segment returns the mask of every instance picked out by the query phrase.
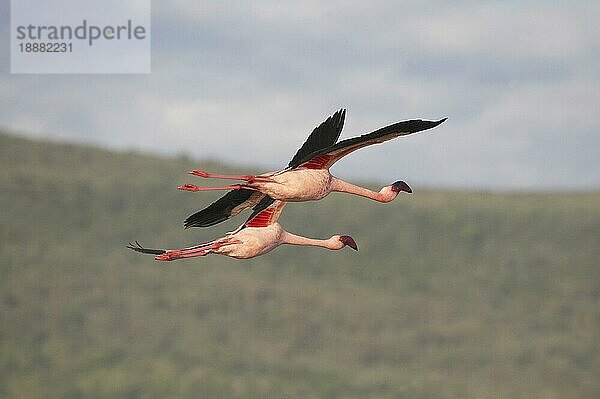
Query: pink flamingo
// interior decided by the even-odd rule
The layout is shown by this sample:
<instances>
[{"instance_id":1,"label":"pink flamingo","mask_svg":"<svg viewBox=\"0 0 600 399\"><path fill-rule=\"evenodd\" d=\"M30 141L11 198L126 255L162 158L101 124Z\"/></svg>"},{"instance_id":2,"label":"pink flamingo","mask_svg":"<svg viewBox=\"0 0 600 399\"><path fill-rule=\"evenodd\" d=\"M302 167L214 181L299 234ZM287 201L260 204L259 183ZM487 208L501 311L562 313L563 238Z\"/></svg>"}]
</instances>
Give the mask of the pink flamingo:
<instances>
[{"instance_id":1,"label":"pink flamingo","mask_svg":"<svg viewBox=\"0 0 600 399\"><path fill-rule=\"evenodd\" d=\"M318 200L335 191L353 194L385 203L392 201L402 192L412 193L411 189L403 180L384 187L378 192L343 181L330 173L329 168L341 158L363 147L384 142L398 137L433 128L444 122L447 118L437 121L413 120L399 122L382 128L368 134L348 139L325 147L307 146L310 138L294 157L286 169L257 175L233 175L215 174L195 169L189 173L200 177L241 180L246 183L215 187L202 187L192 184L181 185L178 189L188 191L233 190L206 208L188 217L184 223L185 228L211 226L237 214L248 207L255 206L266 197L270 197L271 201L275 200L292 202L301 201ZM345 118L345 110L341 110L333 116L341 117L341 122L336 124L338 138ZM266 206L269 202L263 202Z\"/></svg>"},{"instance_id":2,"label":"pink flamingo","mask_svg":"<svg viewBox=\"0 0 600 399\"><path fill-rule=\"evenodd\" d=\"M235 231L221 238L183 249L173 249L169 250L144 248L136 240L135 244L129 243L128 248L138 252L155 255L156 260L166 261L203 256L210 254L220 254L239 259L252 258L266 253L283 244L324 247L333 250L338 250L346 246L358 251L357 243L348 235L335 235L327 239L313 239L293 234L284 230L277 221L277 220L287 202L279 201L272 201L266 208L254 212L246 222Z\"/></svg>"}]
</instances>

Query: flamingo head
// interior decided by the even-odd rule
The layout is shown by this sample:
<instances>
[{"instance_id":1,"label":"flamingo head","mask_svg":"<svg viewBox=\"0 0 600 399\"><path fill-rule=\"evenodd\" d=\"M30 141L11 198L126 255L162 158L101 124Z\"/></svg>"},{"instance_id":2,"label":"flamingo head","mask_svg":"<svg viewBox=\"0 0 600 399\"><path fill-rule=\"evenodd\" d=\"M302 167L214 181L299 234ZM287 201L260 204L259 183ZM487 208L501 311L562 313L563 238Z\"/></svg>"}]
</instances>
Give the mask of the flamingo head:
<instances>
[{"instance_id":1,"label":"flamingo head","mask_svg":"<svg viewBox=\"0 0 600 399\"><path fill-rule=\"evenodd\" d=\"M406 182L402 181L397 181L391 185L391 190L396 193L402 192L403 191L408 193L412 193L412 189L410 187Z\"/></svg>"},{"instance_id":2,"label":"flamingo head","mask_svg":"<svg viewBox=\"0 0 600 399\"><path fill-rule=\"evenodd\" d=\"M356 251L358 251L358 247L354 239L351 237L347 235L341 235L343 236L339 236L339 241L343 244L342 247L343 248L344 246L348 246Z\"/></svg>"},{"instance_id":3,"label":"flamingo head","mask_svg":"<svg viewBox=\"0 0 600 399\"><path fill-rule=\"evenodd\" d=\"M412 193L412 189L408 185L408 184L403 181L398 181L390 185L383 187L379 192L379 193L375 199L381 202L387 203L392 201L402 192Z\"/></svg>"}]
</instances>

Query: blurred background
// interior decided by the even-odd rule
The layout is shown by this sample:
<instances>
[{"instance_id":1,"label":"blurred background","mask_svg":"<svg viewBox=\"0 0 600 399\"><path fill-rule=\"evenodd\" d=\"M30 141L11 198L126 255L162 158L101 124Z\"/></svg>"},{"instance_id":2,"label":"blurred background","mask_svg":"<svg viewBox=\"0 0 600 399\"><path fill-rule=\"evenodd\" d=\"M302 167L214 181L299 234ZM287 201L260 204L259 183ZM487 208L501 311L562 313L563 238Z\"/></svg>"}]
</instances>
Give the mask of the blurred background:
<instances>
[{"instance_id":1,"label":"blurred background","mask_svg":"<svg viewBox=\"0 0 600 399\"><path fill-rule=\"evenodd\" d=\"M598 110L600 103L600 31L596 27L600 6L593 2L340 2L152 2L152 73L145 75L9 75L9 1L0 1L0 49L0 243L0 396L10 398L163 398L167 397L312 398L591 398L600 396L600 166L596 155L600 146ZM194 181L187 171L198 167L213 171L255 173L285 165L315 126L342 106L349 109L342 138L356 136L400 120L450 118L440 128L356 152L333 167L332 173L377 189L398 179L406 180L416 192L385 205L340 194L319 202L289 205L280 219L286 230L308 236L353 235L361 252L284 247L255 260L241 261L215 257L162 264L124 249L125 243L136 239L149 246L178 247L217 237L244 221L243 216L212 229L183 231L181 221L219 196L176 191L177 185Z\"/></svg>"}]
</instances>

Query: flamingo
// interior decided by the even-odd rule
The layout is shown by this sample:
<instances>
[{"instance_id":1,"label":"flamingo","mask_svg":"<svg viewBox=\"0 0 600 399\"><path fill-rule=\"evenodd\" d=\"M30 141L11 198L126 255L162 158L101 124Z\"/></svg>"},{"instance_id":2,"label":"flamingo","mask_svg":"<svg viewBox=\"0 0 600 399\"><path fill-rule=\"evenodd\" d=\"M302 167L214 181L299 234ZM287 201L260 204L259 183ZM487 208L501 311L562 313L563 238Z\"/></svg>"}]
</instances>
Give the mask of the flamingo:
<instances>
[{"instance_id":1,"label":"flamingo","mask_svg":"<svg viewBox=\"0 0 600 399\"><path fill-rule=\"evenodd\" d=\"M154 260L166 261L203 256L210 254L218 254L240 259L252 258L269 252L280 245L285 244L322 247L332 250L339 250L346 246L358 251L356 243L353 238L347 235L335 235L327 239L313 239L293 234L284 230L277 221L286 203L278 200L272 201L267 197L262 200L270 203L265 207L258 207L246 222L235 231L215 240L182 249L173 249L169 250L144 248L136 240L135 244L129 243L128 248L141 253L156 255Z\"/></svg>"},{"instance_id":2,"label":"flamingo","mask_svg":"<svg viewBox=\"0 0 600 399\"><path fill-rule=\"evenodd\" d=\"M189 217L184 224L185 228L194 227L206 227L211 226L226 220L236 215L246 209L257 205L267 195L258 191L242 188L232 190L206 208ZM340 109L314 129L300 149L297 152L289 163L289 167L295 164L306 155L331 146L336 143L341 133L344 124L346 109ZM264 207L269 205L266 201ZM183 186L179 189L184 189Z\"/></svg>"},{"instance_id":3,"label":"flamingo","mask_svg":"<svg viewBox=\"0 0 600 399\"><path fill-rule=\"evenodd\" d=\"M315 200L320 200L332 192L344 192L368 198L383 203L391 202L402 192L412 193L412 189L403 181L397 181L376 192L339 179L330 173L329 168L336 162L345 156L363 147L384 142L398 137L433 128L444 122L446 118L436 121L412 120L395 123L367 134L345 140L320 148L304 145L285 169L258 175L230 175L210 173L195 169L189 173L198 177L240 180L246 183L215 187L202 187L192 184L187 184L177 187L181 190L190 191L233 190L207 207L188 217L184 223L184 227L208 227L234 216L246 208L262 203L265 207L275 200L291 202ZM341 122L336 125L339 129L338 138L342 128L346 110L341 110L333 116L340 114ZM262 201L268 197L270 201Z\"/></svg>"}]
</instances>

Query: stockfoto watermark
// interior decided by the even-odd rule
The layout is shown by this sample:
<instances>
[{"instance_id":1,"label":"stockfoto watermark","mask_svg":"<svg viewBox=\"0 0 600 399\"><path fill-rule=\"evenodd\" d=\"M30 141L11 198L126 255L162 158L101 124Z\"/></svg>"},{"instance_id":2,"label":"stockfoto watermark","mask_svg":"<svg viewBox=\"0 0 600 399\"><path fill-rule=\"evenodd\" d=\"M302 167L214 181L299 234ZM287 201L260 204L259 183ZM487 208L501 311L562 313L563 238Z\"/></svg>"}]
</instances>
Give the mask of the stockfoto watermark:
<instances>
[{"instance_id":1,"label":"stockfoto watermark","mask_svg":"<svg viewBox=\"0 0 600 399\"><path fill-rule=\"evenodd\" d=\"M106 0L102 1L78 0L65 0L49 4L44 0L11 0L11 73L150 73L150 0Z\"/></svg>"}]
</instances>

